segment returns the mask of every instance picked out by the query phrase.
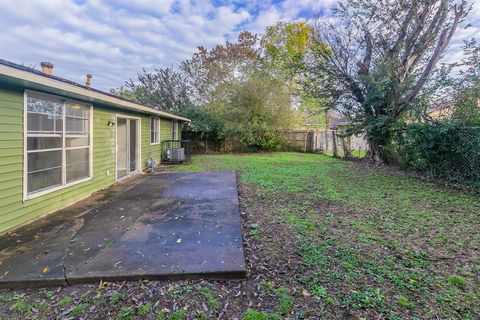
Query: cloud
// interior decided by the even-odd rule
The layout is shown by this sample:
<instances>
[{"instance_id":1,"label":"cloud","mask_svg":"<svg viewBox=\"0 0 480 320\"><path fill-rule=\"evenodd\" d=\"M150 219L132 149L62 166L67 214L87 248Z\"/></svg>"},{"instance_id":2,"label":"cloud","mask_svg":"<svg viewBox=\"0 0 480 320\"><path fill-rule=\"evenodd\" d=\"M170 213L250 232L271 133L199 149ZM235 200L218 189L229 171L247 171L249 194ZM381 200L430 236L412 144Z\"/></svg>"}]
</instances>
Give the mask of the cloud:
<instances>
[{"instance_id":1,"label":"cloud","mask_svg":"<svg viewBox=\"0 0 480 320\"><path fill-rule=\"evenodd\" d=\"M0 33L0 40L2 44L2 58L27 65L38 67L40 61L48 60L54 62L54 74L76 81L83 82L86 73L93 73L93 86L105 90L122 85L124 81L134 77L144 68L148 69L176 64L189 57L200 44L209 47L233 38L249 24L258 27L253 31L262 32L266 21L274 23L283 17L279 13L266 20L264 10L268 11L275 7L281 8L282 3L263 5L267 2L248 1L162 0L3 0L0 15L0 29L9 31Z\"/></svg>"},{"instance_id":2,"label":"cloud","mask_svg":"<svg viewBox=\"0 0 480 320\"><path fill-rule=\"evenodd\" d=\"M124 81L134 77L145 68L162 67L174 65L191 56L199 45L210 47L227 40L234 40L240 31L247 30L257 33L262 33L266 27L279 21L296 21L302 19L311 19L317 12L324 12L336 4L336 0L216 0L212 1L206 0L3 0L0 15L0 43L2 43L2 58L27 65L39 66L40 61L49 60L55 64L54 74L79 82L84 82L86 72L93 74L93 86L105 90L123 85ZM459 32L454 40L455 47L461 46L463 40L480 31L478 25L473 29ZM480 4L476 4L471 14L480 20Z\"/></svg>"},{"instance_id":3,"label":"cloud","mask_svg":"<svg viewBox=\"0 0 480 320\"><path fill-rule=\"evenodd\" d=\"M473 4L472 9L469 13L466 19L460 24L451 40L449 47L447 51L442 60L442 62L447 63L462 62L460 61L464 58L463 54L463 50L464 42L469 40L473 38L477 38L480 33L480 2L476 0Z\"/></svg>"},{"instance_id":4,"label":"cloud","mask_svg":"<svg viewBox=\"0 0 480 320\"><path fill-rule=\"evenodd\" d=\"M155 0L116 0L114 1L109 1L111 5L121 6L126 9L136 12L153 12L163 14L168 14L171 8L175 1L173 0L163 0L159 1Z\"/></svg>"}]
</instances>

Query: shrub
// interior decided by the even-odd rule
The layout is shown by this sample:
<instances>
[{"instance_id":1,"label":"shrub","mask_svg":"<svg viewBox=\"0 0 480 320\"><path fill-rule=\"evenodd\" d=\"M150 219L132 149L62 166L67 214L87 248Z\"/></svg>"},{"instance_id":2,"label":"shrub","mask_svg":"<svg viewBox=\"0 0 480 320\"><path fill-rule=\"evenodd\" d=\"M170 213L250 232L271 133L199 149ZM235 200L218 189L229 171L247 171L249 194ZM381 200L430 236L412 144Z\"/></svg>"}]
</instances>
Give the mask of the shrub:
<instances>
[{"instance_id":1,"label":"shrub","mask_svg":"<svg viewBox=\"0 0 480 320\"><path fill-rule=\"evenodd\" d=\"M463 127L454 123L446 122L434 122L436 123L418 124L413 124L407 125L397 131L395 137L394 144L396 151L397 158L406 166L422 172L426 172L429 176L458 182L480 187L480 128L476 127Z\"/></svg>"}]
</instances>

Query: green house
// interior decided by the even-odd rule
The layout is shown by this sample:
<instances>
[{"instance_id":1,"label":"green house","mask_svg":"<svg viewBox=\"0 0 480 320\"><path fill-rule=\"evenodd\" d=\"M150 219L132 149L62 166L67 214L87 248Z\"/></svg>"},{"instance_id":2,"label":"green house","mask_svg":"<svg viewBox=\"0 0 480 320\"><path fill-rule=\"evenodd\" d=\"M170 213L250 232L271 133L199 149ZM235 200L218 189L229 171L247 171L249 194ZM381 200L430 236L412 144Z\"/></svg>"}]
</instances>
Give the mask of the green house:
<instances>
[{"instance_id":1,"label":"green house","mask_svg":"<svg viewBox=\"0 0 480 320\"><path fill-rule=\"evenodd\" d=\"M0 233L60 209L130 176L146 169L151 158L160 163L162 140L180 140L179 124L190 120L172 114L148 107L90 87L91 76L87 75L86 85L83 85L52 75L53 64L43 62L41 71L0 59Z\"/></svg>"}]
</instances>

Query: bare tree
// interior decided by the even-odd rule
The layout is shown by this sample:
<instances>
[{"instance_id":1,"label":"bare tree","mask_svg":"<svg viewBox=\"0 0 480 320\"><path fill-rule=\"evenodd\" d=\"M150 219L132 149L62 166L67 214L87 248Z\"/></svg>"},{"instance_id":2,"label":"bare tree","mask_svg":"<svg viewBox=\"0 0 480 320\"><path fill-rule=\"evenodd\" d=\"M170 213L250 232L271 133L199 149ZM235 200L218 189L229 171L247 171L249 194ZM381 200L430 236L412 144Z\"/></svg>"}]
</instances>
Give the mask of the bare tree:
<instances>
[{"instance_id":1,"label":"bare tree","mask_svg":"<svg viewBox=\"0 0 480 320\"><path fill-rule=\"evenodd\" d=\"M426 84L436 75L445 70L438 64L458 26L470 10L465 0L456 1L452 0L347 0L339 4L332 19L318 22L315 27L315 37L319 43L326 43L329 49L316 52L312 58L306 88L317 95L333 97L337 111L352 121L351 131L365 131L369 144L368 159L378 163L388 161L393 127L404 114L416 106L420 100L430 93Z\"/></svg>"}]
</instances>

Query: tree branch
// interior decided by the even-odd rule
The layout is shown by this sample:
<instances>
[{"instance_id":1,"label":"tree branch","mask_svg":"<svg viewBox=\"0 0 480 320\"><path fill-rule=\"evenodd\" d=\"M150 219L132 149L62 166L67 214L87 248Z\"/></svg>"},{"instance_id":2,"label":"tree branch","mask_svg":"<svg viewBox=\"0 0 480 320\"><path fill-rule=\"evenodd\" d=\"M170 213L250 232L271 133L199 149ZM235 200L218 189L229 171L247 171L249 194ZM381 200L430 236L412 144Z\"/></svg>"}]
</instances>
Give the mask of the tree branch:
<instances>
[{"instance_id":1,"label":"tree branch","mask_svg":"<svg viewBox=\"0 0 480 320\"><path fill-rule=\"evenodd\" d=\"M365 43L366 41L365 55L363 60L360 64L359 62L359 67L358 74L361 75L368 75L370 70L370 65L372 57L373 43L371 34L367 31L365 33Z\"/></svg>"},{"instance_id":2,"label":"tree branch","mask_svg":"<svg viewBox=\"0 0 480 320\"><path fill-rule=\"evenodd\" d=\"M398 105L395 111L394 116L398 116L408 104L412 102L418 95L422 87L423 87L432 71L441 57L442 54L448 45L457 27L459 22L463 15L464 10L464 6L462 5L458 8L456 5L454 8L455 14L454 19L451 26L444 29L441 34L434 52L431 57L427 65L423 71L417 82L413 88L410 92Z\"/></svg>"}]
</instances>

